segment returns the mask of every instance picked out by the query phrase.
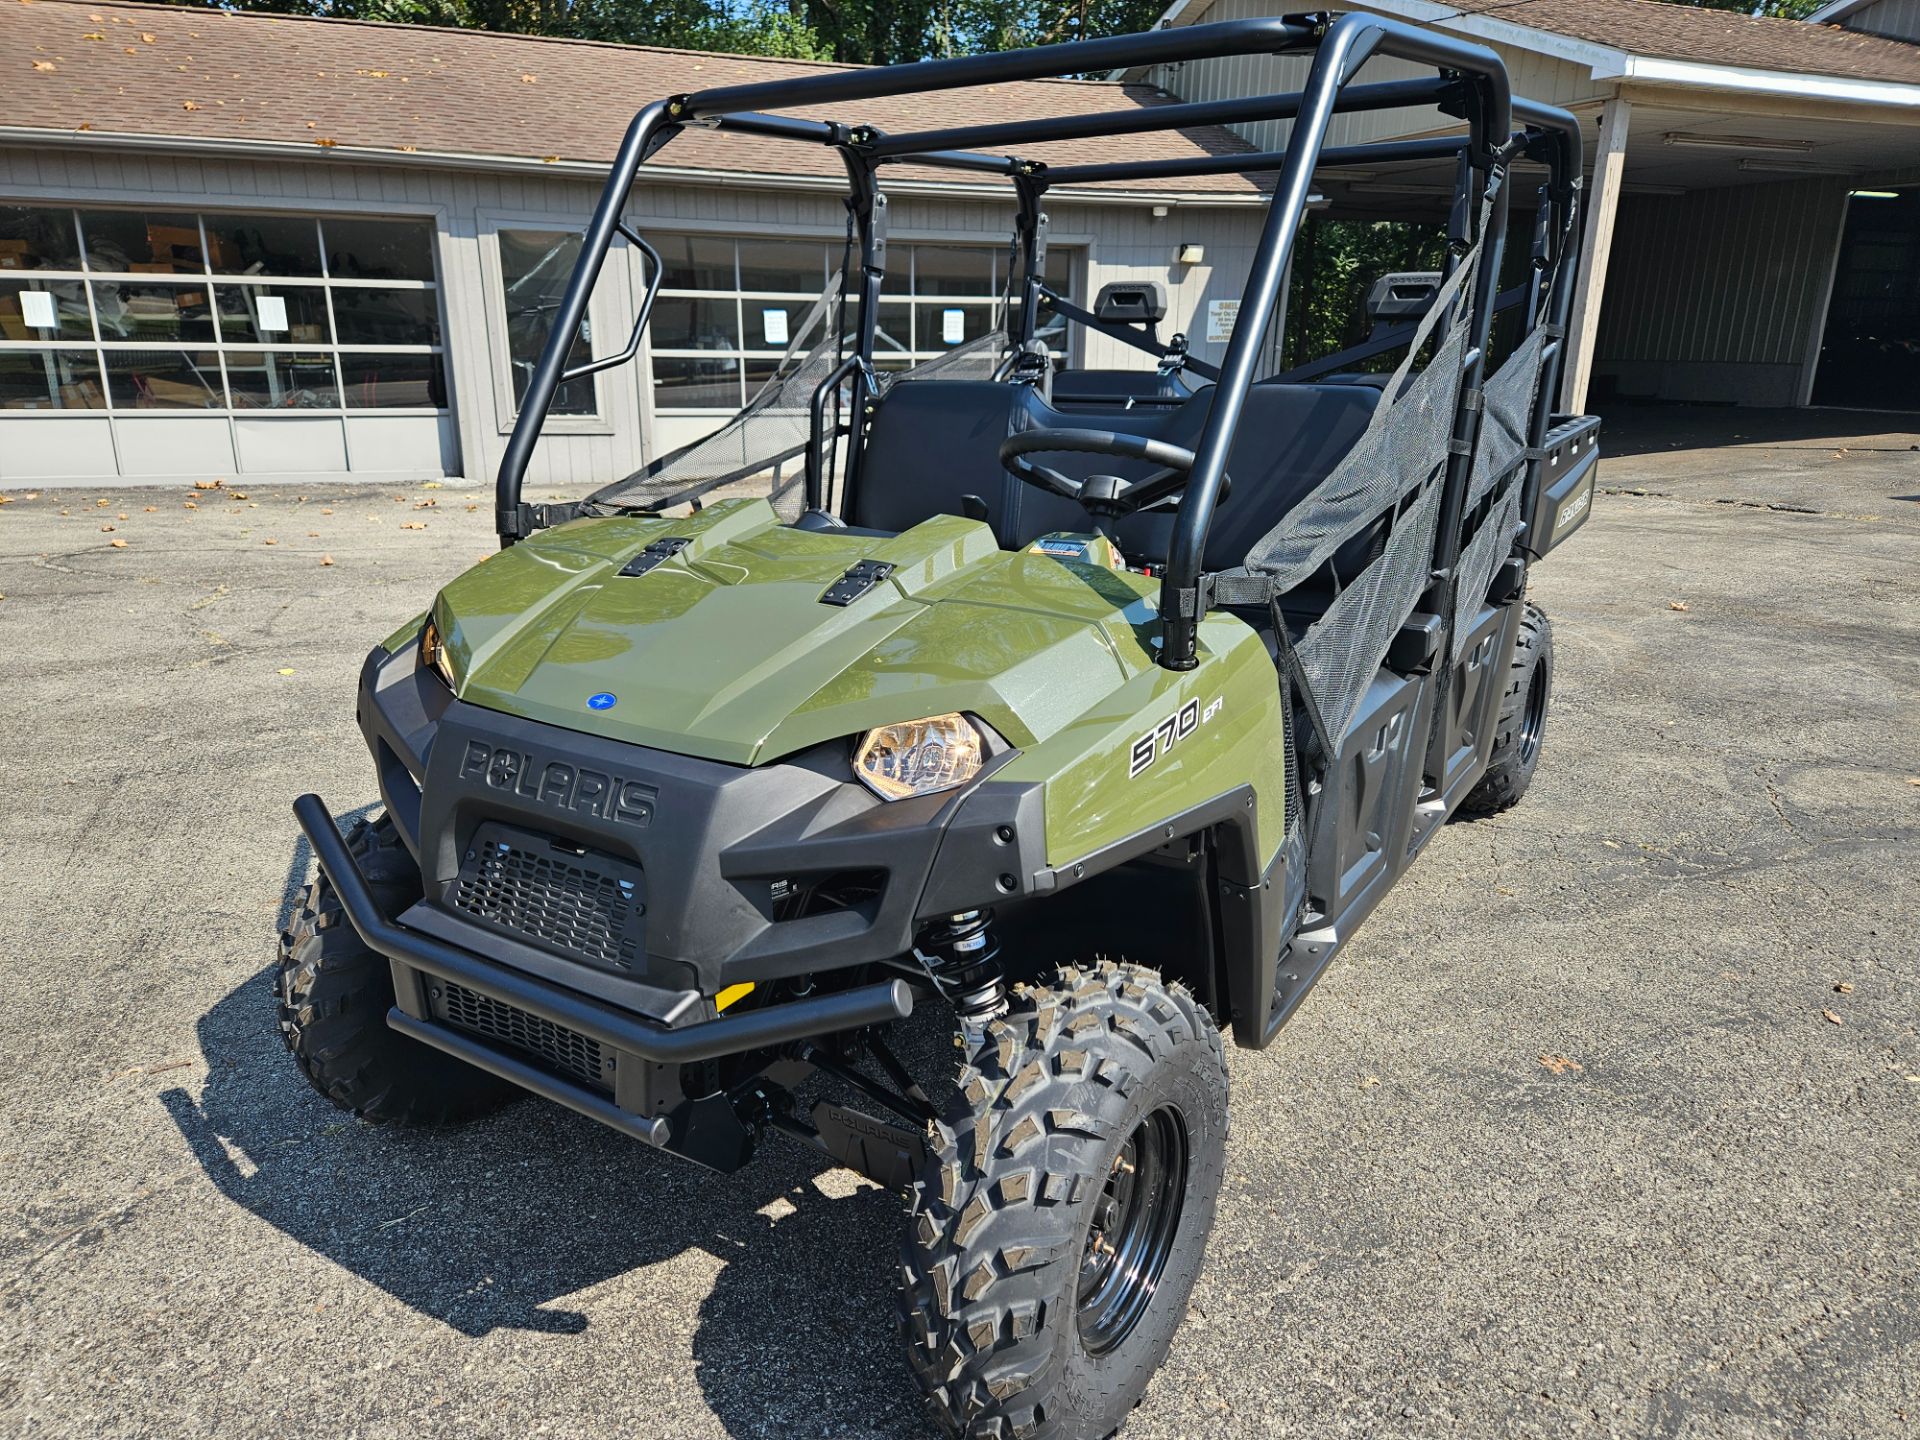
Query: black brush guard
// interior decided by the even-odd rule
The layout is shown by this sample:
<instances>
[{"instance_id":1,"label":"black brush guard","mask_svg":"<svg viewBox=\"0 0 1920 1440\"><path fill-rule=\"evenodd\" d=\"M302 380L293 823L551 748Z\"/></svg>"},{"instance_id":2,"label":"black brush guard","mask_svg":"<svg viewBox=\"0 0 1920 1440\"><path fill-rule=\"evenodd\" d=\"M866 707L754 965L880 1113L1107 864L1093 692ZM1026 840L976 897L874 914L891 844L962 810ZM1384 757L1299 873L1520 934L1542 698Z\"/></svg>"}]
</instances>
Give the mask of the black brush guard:
<instances>
[{"instance_id":1,"label":"black brush guard","mask_svg":"<svg viewBox=\"0 0 1920 1440\"><path fill-rule=\"evenodd\" d=\"M704 1012L706 1005L696 994L662 994L673 1002L657 1017L624 1010L522 972L402 924L384 912L346 846L326 805L314 794L301 795L294 803L294 814L347 917L366 945L394 963L396 994L406 994L422 974L460 986L641 1061L673 1065L716 1059L906 1018L913 1009L913 990L901 978L726 1016L675 1023L677 1018ZM459 1030L395 1005L387 1019L392 1029L658 1147L672 1140L667 1118L636 1113L606 1096Z\"/></svg>"}]
</instances>

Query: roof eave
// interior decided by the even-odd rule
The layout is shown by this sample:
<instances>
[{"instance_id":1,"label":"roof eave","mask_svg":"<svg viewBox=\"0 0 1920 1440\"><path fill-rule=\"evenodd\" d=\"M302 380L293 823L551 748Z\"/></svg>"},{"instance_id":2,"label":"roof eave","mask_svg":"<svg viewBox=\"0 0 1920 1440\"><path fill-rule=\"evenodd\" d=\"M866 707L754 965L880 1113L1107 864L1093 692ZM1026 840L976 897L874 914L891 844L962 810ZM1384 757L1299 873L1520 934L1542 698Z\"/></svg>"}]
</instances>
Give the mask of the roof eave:
<instances>
[{"instance_id":1,"label":"roof eave","mask_svg":"<svg viewBox=\"0 0 1920 1440\"><path fill-rule=\"evenodd\" d=\"M81 149L111 146L117 149L211 158L343 163L501 174L537 174L605 183L609 165L592 161L337 144L321 148L311 143L0 125L0 145ZM794 190L844 195L847 183L841 177L683 167L649 163L648 178L679 184ZM1049 193L1060 200L1121 205L1168 205L1231 208L1266 204L1265 192L1068 188ZM890 195L1008 199L1013 193L1005 183L889 178L885 187Z\"/></svg>"}]
</instances>

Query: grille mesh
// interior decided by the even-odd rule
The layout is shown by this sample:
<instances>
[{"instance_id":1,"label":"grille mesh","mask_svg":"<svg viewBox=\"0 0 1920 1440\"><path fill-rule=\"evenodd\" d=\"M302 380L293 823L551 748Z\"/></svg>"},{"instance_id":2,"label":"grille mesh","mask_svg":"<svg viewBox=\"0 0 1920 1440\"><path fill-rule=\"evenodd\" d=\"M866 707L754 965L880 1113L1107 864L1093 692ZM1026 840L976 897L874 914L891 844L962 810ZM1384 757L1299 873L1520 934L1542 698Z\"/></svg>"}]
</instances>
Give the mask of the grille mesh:
<instances>
[{"instance_id":1,"label":"grille mesh","mask_svg":"<svg viewBox=\"0 0 1920 1440\"><path fill-rule=\"evenodd\" d=\"M613 1090L612 1059L595 1040L454 983L444 983L444 1018L449 1024L530 1056L552 1069L608 1094Z\"/></svg>"},{"instance_id":2,"label":"grille mesh","mask_svg":"<svg viewBox=\"0 0 1920 1440\"><path fill-rule=\"evenodd\" d=\"M588 857L559 852L531 837L502 838L501 831L482 832L453 889L453 905L472 914L592 962L624 970L638 969L643 959L643 906L637 876L624 876Z\"/></svg>"}]
</instances>

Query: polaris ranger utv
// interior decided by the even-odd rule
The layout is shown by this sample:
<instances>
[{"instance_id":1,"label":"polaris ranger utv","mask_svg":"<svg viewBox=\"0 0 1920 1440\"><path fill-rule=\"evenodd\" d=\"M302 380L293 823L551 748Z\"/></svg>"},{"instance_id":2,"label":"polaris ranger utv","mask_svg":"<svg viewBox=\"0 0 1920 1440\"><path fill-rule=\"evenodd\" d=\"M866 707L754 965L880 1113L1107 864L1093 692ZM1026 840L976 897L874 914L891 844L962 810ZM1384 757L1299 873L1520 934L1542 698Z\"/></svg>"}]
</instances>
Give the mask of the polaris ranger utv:
<instances>
[{"instance_id":1,"label":"polaris ranger utv","mask_svg":"<svg viewBox=\"0 0 1920 1440\"><path fill-rule=\"evenodd\" d=\"M798 1140L905 1194L899 1309L912 1368L949 1435L1103 1437L1122 1423L1167 1353L1196 1278L1227 1159L1223 1035L1261 1049L1449 815L1513 805L1538 765L1553 669L1547 618L1525 600L1529 567L1582 523L1593 490L1597 422L1550 413L1577 264L1580 131L1568 113L1514 99L1493 51L1385 19L1350 13L1236 21L1063 46L710 90L649 104L627 132L536 368L497 481L501 553L453 582L365 662L357 708L386 810L343 836L317 796L295 802L322 871L282 944L279 1022L304 1071L329 1099L377 1123L464 1121L528 1090L716 1171L736 1171L772 1136ZM691 128L830 147L848 175L846 262L770 382L725 429L576 504L524 504L521 483L557 386L635 356L663 267L627 211L642 163ZM1046 281L1047 194L1080 185L1230 171L1275 176L1234 331L1217 368L1157 331L1165 304L1152 283L1111 287L1089 311ZM1360 346L1278 374L1267 336L1319 168L1413 164L1453 177L1443 266ZM907 162L1005 180L1013 216L1003 322L982 340L900 373L876 349L887 248L886 171ZM1118 67L1243 54L1300 55L1310 68L1300 92L903 134L783 112ZM1017 154L1028 143L1274 118L1293 121L1284 152L1053 166ZM647 299L621 352L569 364L593 286L617 237L644 259ZM939 1006L964 1053L951 1100L903 1061L889 1028L919 1006ZM1324 143L1336 113L1434 105L1461 122L1458 135L1336 148ZM1068 324L1153 353L1150 369L1062 369L1054 338ZM1514 188L1528 172L1534 224L1514 246L1520 282L1499 293ZM1414 62L1419 78L1355 83L1372 56Z\"/></svg>"}]
</instances>

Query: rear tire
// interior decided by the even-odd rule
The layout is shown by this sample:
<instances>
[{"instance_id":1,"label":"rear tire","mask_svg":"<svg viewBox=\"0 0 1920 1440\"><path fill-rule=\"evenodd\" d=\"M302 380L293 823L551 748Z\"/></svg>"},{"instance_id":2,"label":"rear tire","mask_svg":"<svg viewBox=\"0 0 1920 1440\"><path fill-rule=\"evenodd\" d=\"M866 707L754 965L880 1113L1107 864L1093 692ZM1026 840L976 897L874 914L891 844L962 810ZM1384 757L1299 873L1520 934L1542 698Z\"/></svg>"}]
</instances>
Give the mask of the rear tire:
<instances>
[{"instance_id":1,"label":"rear tire","mask_svg":"<svg viewBox=\"0 0 1920 1440\"><path fill-rule=\"evenodd\" d=\"M1482 779L1459 806L1463 815L1485 817L1510 809L1524 796L1541 757L1553 676L1553 652L1550 620L1539 606L1528 600L1524 607L1508 679L1508 687L1502 698L1488 769Z\"/></svg>"},{"instance_id":2,"label":"rear tire","mask_svg":"<svg viewBox=\"0 0 1920 1440\"><path fill-rule=\"evenodd\" d=\"M373 1123L412 1126L444 1125L473 1120L497 1110L522 1093L507 1082L391 1030L386 1021L395 999L389 960L366 945L348 919L324 871L313 880L280 943L277 989L279 1025L285 1042L311 1084L332 1103ZM380 905L391 915L422 895L418 869L387 816L357 822L344 839Z\"/></svg>"},{"instance_id":3,"label":"rear tire","mask_svg":"<svg viewBox=\"0 0 1920 1440\"><path fill-rule=\"evenodd\" d=\"M934 1125L927 1164L912 1193L902 1255L901 1309L910 1359L941 1432L950 1437L1043 1440L1107 1436L1124 1422L1167 1354L1197 1277L1221 1185L1227 1129L1227 1080L1220 1034L1188 992L1140 966L1103 964L1062 973L1054 987L1021 986L961 1074L961 1095L946 1123Z\"/></svg>"}]
</instances>

